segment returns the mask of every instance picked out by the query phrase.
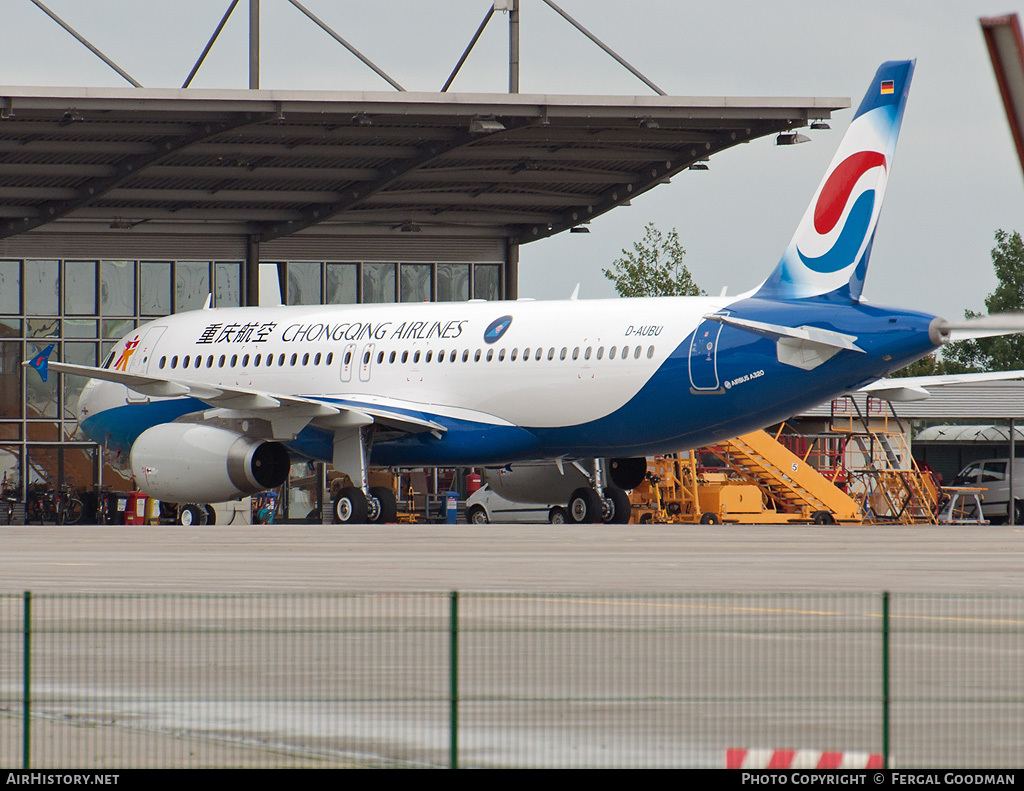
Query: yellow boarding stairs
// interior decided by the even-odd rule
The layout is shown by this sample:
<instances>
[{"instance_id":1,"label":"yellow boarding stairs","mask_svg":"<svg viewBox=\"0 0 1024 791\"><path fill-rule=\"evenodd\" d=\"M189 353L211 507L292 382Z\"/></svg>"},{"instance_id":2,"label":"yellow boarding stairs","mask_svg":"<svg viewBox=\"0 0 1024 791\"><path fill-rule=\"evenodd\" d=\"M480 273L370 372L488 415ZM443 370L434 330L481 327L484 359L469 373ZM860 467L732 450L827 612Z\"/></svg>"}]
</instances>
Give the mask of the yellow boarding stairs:
<instances>
[{"instance_id":1,"label":"yellow boarding stairs","mask_svg":"<svg viewBox=\"0 0 1024 791\"><path fill-rule=\"evenodd\" d=\"M736 473L753 482L775 503L778 511L800 515L803 519L817 524L844 523L859 523L864 520L858 502L838 488L804 459L791 452L767 432L759 430L718 444L711 450Z\"/></svg>"}]
</instances>

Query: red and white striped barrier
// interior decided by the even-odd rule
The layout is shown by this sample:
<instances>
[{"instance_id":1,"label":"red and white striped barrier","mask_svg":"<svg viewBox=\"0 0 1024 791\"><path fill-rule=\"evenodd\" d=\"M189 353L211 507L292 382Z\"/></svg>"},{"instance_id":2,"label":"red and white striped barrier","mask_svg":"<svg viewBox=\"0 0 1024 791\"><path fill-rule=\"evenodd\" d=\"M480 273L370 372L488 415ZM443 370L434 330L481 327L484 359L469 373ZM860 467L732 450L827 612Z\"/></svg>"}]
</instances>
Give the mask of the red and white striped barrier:
<instances>
[{"instance_id":1,"label":"red and white striped barrier","mask_svg":"<svg viewBox=\"0 0 1024 791\"><path fill-rule=\"evenodd\" d=\"M882 769L882 755L859 751L829 752L806 749L797 750L729 748L726 751L726 769Z\"/></svg>"}]
</instances>

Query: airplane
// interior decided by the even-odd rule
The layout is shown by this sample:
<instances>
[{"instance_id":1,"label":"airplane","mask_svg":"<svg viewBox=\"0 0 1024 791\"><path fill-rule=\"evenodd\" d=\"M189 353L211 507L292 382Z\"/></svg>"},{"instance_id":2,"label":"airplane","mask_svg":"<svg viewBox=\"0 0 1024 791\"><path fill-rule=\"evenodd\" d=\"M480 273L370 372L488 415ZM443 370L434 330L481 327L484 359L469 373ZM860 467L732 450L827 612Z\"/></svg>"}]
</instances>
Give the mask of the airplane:
<instances>
[{"instance_id":1,"label":"airplane","mask_svg":"<svg viewBox=\"0 0 1024 791\"><path fill-rule=\"evenodd\" d=\"M335 522L394 522L396 505L392 491L367 485L368 466L499 466L528 461L589 462L589 483L574 490L566 508L573 523L626 522L630 515L625 490L638 484L646 470L645 457L703 446L779 422L807 408L868 385L970 331L970 321L956 324L926 313L874 305L862 299L862 288L916 61L890 61L880 65L820 185L776 267L758 287L741 295L535 302L530 300L447 303L209 308L168 316L140 326L120 340L100 368L48 361L49 350L26 362L45 376L47 371L91 377L79 400L80 429L95 441L128 454L139 488L160 499L179 502L229 500L283 484L292 456L328 462L352 479L334 501ZM1020 318L1012 316L982 328L986 334L1024 331Z\"/></svg>"}]
</instances>

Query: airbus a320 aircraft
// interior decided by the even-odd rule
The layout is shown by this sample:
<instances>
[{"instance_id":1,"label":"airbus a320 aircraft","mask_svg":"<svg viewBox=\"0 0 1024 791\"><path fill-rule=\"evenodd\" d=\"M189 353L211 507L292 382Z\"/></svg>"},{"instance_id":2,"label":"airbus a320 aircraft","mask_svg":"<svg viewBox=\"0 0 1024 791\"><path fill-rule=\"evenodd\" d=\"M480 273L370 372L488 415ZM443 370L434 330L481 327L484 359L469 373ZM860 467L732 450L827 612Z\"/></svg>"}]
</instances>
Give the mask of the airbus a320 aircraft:
<instances>
[{"instance_id":1,"label":"airbus a320 aircraft","mask_svg":"<svg viewBox=\"0 0 1024 791\"><path fill-rule=\"evenodd\" d=\"M627 521L630 505L622 489L638 484L646 468L644 456L700 447L777 422L816 404L864 386L941 346L953 336L951 324L932 315L866 304L861 292L915 62L898 60L880 66L815 196L777 266L758 288L739 296L536 302L528 301L207 309L174 315L145 324L121 340L100 368L50 362L50 370L91 377L79 401L81 428L91 439L130 454L131 469L141 490L169 501L222 501L278 486L286 480L291 455L330 462L354 481L334 501L337 522L393 522L396 508L393 492L367 486L367 466L482 466L541 460L611 459L607 471L594 462L590 485L575 490L567 510L575 522ZM46 375L46 354L28 362Z\"/></svg>"}]
</instances>

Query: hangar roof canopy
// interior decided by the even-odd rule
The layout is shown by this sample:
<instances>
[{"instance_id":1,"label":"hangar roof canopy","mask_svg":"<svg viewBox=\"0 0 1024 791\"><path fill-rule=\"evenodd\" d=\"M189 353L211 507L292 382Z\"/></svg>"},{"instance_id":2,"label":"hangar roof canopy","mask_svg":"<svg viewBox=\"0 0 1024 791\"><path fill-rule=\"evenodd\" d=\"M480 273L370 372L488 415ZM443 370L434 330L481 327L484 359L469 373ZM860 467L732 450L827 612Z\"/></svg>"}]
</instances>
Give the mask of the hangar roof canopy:
<instances>
[{"instance_id":1,"label":"hangar roof canopy","mask_svg":"<svg viewBox=\"0 0 1024 791\"><path fill-rule=\"evenodd\" d=\"M412 231L501 236L526 243L577 225L626 202L716 152L752 139L806 125L850 104L842 98L714 98L328 92L257 90L180 90L0 87L0 237L57 231L243 234L263 242L306 231L322 234Z\"/></svg>"}]
</instances>

